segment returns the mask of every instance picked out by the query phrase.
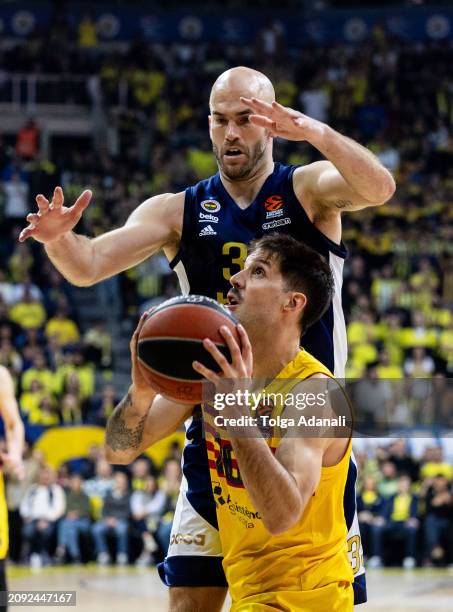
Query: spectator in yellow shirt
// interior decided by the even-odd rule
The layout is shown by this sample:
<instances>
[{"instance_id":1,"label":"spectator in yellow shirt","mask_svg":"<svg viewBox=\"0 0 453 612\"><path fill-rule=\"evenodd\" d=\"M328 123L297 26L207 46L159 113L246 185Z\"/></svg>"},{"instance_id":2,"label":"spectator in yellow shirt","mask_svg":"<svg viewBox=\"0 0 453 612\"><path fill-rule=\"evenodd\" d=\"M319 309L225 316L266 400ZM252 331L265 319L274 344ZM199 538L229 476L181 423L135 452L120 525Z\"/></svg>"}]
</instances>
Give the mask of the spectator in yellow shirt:
<instances>
[{"instance_id":1,"label":"spectator in yellow shirt","mask_svg":"<svg viewBox=\"0 0 453 612\"><path fill-rule=\"evenodd\" d=\"M60 419L57 411L53 403L52 397L48 395L43 397L37 409L31 411L28 422L33 425L54 426L59 425Z\"/></svg>"},{"instance_id":2,"label":"spectator in yellow shirt","mask_svg":"<svg viewBox=\"0 0 453 612\"><path fill-rule=\"evenodd\" d=\"M435 329L426 327L425 318L422 312L416 310L412 315L412 327L404 328L401 332L400 338L403 348L411 348L418 347L435 348L437 344L438 340L437 334Z\"/></svg>"},{"instance_id":3,"label":"spectator in yellow shirt","mask_svg":"<svg viewBox=\"0 0 453 612\"><path fill-rule=\"evenodd\" d=\"M21 394L19 403L21 411L27 414L37 410L41 401L46 394L40 381L36 378L31 380L30 389L25 391Z\"/></svg>"},{"instance_id":4,"label":"spectator in yellow shirt","mask_svg":"<svg viewBox=\"0 0 453 612\"><path fill-rule=\"evenodd\" d=\"M59 346L64 347L79 341L80 337L79 331L75 322L67 317L66 307L60 306L54 316L47 323L45 329L45 334L48 338L52 336L56 337Z\"/></svg>"},{"instance_id":5,"label":"spectator in yellow shirt","mask_svg":"<svg viewBox=\"0 0 453 612\"><path fill-rule=\"evenodd\" d=\"M425 452L424 462L421 468L420 473L422 480L429 479L430 481L437 475L443 475L449 480L453 480L453 466L444 460L443 455L443 449L439 446L434 446L436 447L427 448Z\"/></svg>"},{"instance_id":6,"label":"spectator in yellow shirt","mask_svg":"<svg viewBox=\"0 0 453 612\"><path fill-rule=\"evenodd\" d=\"M90 50L97 46L97 38L96 25L89 15L84 15L79 25L78 32L78 41L79 47L85 50Z\"/></svg>"},{"instance_id":7,"label":"spectator in yellow shirt","mask_svg":"<svg viewBox=\"0 0 453 612\"><path fill-rule=\"evenodd\" d=\"M401 367L397 365L391 364L389 352L386 350L382 350L379 354L379 362L376 367L377 377L381 379L398 379L403 378L403 371Z\"/></svg>"},{"instance_id":8,"label":"spectator in yellow shirt","mask_svg":"<svg viewBox=\"0 0 453 612\"><path fill-rule=\"evenodd\" d=\"M21 300L11 307L9 314L11 320L25 329L34 328L39 328L43 326L47 317L45 309L41 302L38 301L33 298L28 286L24 286L24 292Z\"/></svg>"},{"instance_id":9,"label":"spectator in yellow shirt","mask_svg":"<svg viewBox=\"0 0 453 612\"><path fill-rule=\"evenodd\" d=\"M37 353L34 358L32 367L24 372L22 376L22 389L27 391L31 389L32 381L37 380L40 384L46 393L52 393L54 389L54 375L52 371L47 368L46 362L43 353Z\"/></svg>"}]
</instances>

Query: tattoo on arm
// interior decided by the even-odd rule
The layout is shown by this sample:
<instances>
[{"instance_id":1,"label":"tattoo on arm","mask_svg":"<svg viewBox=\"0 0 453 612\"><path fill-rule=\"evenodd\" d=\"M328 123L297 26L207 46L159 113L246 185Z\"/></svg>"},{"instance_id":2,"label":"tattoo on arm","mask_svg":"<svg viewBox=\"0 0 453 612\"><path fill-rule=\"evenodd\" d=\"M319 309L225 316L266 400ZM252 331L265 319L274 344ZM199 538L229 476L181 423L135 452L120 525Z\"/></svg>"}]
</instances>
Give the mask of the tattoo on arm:
<instances>
[{"instance_id":1,"label":"tattoo on arm","mask_svg":"<svg viewBox=\"0 0 453 612\"><path fill-rule=\"evenodd\" d=\"M335 202L335 207L339 209L345 209L345 208L353 206L353 202L349 200L340 200Z\"/></svg>"},{"instance_id":2,"label":"tattoo on arm","mask_svg":"<svg viewBox=\"0 0 453 612\"><path fill-rule=\"evenodd\" d=\"M139 447L143 437L144 428L146 419L146 415L143 416L134 427L130 428L127 427L124 414L128 408L132 405L132 399L130 393L127 394L115 409L107 424L106 433L106 443L112 450L117 451L135 449Z\"/></svg>"}]
</instances>

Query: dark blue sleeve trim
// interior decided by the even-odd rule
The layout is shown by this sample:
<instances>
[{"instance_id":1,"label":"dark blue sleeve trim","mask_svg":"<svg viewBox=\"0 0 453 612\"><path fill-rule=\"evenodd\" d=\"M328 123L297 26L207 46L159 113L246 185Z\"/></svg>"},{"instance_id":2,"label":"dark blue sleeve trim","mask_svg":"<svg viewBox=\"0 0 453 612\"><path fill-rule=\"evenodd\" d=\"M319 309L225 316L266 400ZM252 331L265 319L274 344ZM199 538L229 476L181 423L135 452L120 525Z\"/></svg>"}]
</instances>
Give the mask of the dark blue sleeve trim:
<instances>
[{"instance_id":1,"label":"dark blue sleeve trim","mask_svg":"<svg viewBox=\"0 0 453 612\"><path fill-rule=\"evenodd\" d=\"M181 259L182 253L184 246L184 239L186 235L190 235L190 231L189 227L190 221L190 205L192 201L193 187L188 187L185 191L185 196L183 218L183 223L181 236L178 251L174 258L169 262L169 267L173 270L176 265L178 264Z\"/></svg>"},{"instance_id":2,"label":"dark blue sleeve trim","mask_svg":"<svg viewBox=\"0 0 453 612\"><path fill-rule=\"evenodd\" d=\"M169 587L228 587L222 564L222 557L212 556L199 556L191 555L189 556L174 556L168 557L157 566L158 572L161 579L164 584Z\"/></svg>"},{"instance_id":3,"label":"dark blue sleeve trim","mask_svg":"<svg viewBox=\"0 0 453 612\"><path fill-rule=\"evenodd\" d=\"M353 586L354 594L354 605L362 604L367 602L366 576L365 574L361 574L354 578Z\"/></svg>"}]
</instances>

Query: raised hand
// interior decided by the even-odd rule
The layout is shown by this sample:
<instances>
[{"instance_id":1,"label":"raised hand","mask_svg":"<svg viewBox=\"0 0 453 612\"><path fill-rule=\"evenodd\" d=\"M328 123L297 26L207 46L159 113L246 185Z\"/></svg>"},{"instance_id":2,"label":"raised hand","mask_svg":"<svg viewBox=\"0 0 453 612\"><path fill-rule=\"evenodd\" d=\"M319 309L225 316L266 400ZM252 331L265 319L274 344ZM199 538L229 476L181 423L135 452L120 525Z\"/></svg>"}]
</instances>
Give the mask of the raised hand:
<instances>
[{"instance_id":1,"label":"raised hand","mask_svg":"<svg viewBox=\"0 0 453 612\"><path fill-rule=\"evenodd\" d=\"M327 126L323 123L317 120L311 118L298 111L283 106L275 101L270 103L254 98L249 98L241 97L241 101L249 106L255 112L249 116L249 121L256 125L267 128L273 137L279 137L294 141L307 141L313 144L321 139Z\"/></svg>"},{"instance_id":2,"label":"raised hand","mask_svg":"<svg viewBox=\"0 0 453 612\"><path fill-rule=\"evenodd\" d=\"M91 190L85 190L78 198L73 206L68 207L64 206L64 195L61 187L57 186L54 191L53 197L50 203L42 194L36 195L36 201L38 208L38 212L28 214L26 218L29 223L29 225L23 229L19 237L19 241L22 242L31 237L40 242L47 243L54 241L73 229L81 218L83 212L90 202L92 195Z\"/></svg>"}]
</instances>

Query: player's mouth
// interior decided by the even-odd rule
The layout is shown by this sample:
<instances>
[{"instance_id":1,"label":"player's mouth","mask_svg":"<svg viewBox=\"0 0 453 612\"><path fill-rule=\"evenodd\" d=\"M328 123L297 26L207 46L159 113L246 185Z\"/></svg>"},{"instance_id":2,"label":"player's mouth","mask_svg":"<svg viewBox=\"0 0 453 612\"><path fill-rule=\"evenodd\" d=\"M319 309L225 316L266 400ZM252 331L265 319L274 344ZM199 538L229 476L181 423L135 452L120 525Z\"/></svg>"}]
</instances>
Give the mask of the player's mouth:
<instances>
[{"instance_id":1,"label":"player's mouth","mask_svg":"<svg viewBox=\"0 0 453 612\"><path fill-rule=\"evenodd\" d=\"M239 148L237 147L230 147L225 150L225 151L223 156L226 161L231 162L243 161L246 157L245 153Z\"/></svg>"}]
</instances>

